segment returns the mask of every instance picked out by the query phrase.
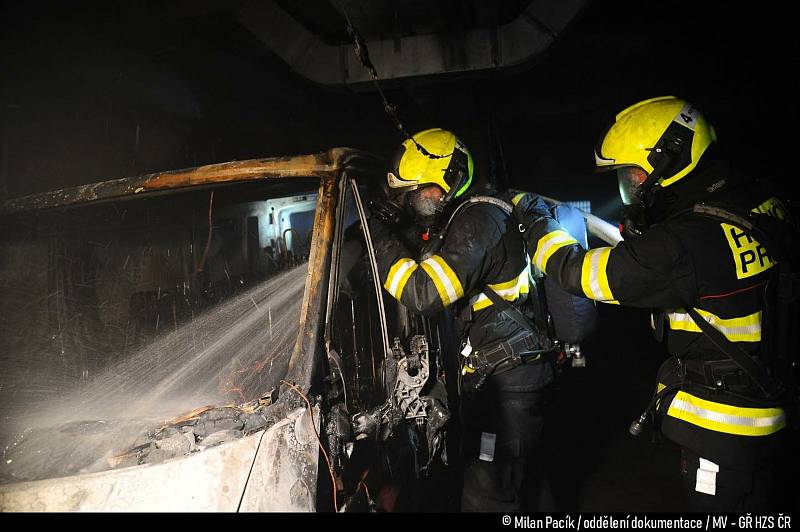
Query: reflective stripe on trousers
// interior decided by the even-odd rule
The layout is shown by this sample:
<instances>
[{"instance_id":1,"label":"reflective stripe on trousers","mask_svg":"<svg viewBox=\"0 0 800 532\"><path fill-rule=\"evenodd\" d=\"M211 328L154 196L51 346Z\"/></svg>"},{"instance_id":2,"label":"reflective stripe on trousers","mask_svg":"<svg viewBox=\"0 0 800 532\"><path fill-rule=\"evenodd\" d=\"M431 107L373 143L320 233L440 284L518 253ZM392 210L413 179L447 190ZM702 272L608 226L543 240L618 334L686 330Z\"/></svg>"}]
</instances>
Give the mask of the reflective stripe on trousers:
<instances>
[{"instance_id":1,"label":"reflective stripe on trousers","mask_svg":"<svg viewBox=\"0 0 800 532\"><path fill-rule=\"evenodd\" d=\"M775 433L786 426L786 419L785 412L779 408L753 408L739 407L711 401L694 396L684 391L678 391L670 405L666 415L706 429L729 434L745 436L765 436Z\"/></svg>"}]
</instances>

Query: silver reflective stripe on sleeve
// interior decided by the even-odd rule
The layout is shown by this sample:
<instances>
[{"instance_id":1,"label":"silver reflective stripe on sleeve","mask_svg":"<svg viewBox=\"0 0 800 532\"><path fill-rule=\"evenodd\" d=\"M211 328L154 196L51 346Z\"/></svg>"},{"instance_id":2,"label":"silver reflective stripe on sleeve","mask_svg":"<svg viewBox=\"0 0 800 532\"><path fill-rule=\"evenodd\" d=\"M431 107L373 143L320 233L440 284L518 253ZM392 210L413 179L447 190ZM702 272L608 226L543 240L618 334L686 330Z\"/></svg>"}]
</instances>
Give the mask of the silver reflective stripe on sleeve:
<instances>
[{"instance_id":1,"label":"silver reflective stripe on sleeve","mask_svg":"<svg viewBox=\"0 0 800 532\"><path fill-rule=\"evenodd\" d=\"M403 290L409 278L418 267L417 261L407 258L400 258L390 269L383 287L393 296L400 301Z\"/></svg>"},{"instance_id":2,"label":"silver reflective stripe on sleeve","mask_svg":"<svg viewBox=\"0 0 800 532\"><path fill-rule=\"evenodd\" d=\"M461 283L453 270L440 255L435 255L423 261L420 265L433 281L444 306L450 305L464 295L464 292Z\"/></svg>"},{"instance_id":3,"label":"silver reflective stripe on sleeve","mask_svg":"<svg viewBox=\"0 0 800 532\"><path fill-rule=\"evenodd\" d=\"M546 265L552 255L561 248L577 244L577 242L570 234L563 230L556 230L545 235L539 239L534 253L533 260L534 265L544 272L546 272Z\"/></svg>"},{"instance_id":4,"label":"silver reflective stripe on sleeve","mask_svg":"<svg viewBox=\"0 0 800 532\"><path fill-rule=\"evenodd\" d=\"M587 251L584 257L581 274L581 283L583 291L588 298L599 301L610 302L616 301L611 291L607 274L607 267L611 252L614 249L610 247L603 247Z\"/></svg>"}]
</instances>

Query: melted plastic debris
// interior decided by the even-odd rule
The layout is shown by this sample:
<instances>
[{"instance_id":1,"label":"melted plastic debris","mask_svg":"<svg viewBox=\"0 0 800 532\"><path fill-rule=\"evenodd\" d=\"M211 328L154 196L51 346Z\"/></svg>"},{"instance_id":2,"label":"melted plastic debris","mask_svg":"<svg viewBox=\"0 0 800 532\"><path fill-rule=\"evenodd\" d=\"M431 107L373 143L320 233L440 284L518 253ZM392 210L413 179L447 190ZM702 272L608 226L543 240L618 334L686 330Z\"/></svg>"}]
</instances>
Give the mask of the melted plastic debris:
<instances>
[{"instance_id":1,"label":"melted plastic debris","mask_svg":"<svg viewBox=\"0 0 800 532\"><path fill-rule=\"evenodd\" d=\"M103 420L69 422L56 429L29 429L20 434L17 440L3 450L4 465L25 463L25 468L21 471L14 467L3 468L2 482L35 480L51 477L48 465L57 461L64 476L156 463L186 455L233 440L266 428L274 420L267 411L277 397L277 388L260 399L239 405L209 406L200 407L153 428L153 422L144 420L109 421ZM126 442L124 435L129 435L133 431L140 433L132 444ZM72 445L54 445L56 439L67 439ZM106 448L110 449L97 459L98 452ZM38 460L27 460L33 452Z\"/></svg>"}]
</instances>

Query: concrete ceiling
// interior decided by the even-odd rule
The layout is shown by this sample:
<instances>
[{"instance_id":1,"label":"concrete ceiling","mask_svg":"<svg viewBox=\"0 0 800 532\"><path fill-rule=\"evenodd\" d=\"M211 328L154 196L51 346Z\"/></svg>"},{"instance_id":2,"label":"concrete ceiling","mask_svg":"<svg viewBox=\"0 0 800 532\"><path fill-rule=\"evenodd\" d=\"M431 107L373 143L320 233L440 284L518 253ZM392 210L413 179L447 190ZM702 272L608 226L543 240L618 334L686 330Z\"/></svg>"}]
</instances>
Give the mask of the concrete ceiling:
<instances>
[{"instance_id":1,"label":"concrete ceiling","mask_svg":"<svg viewBox=\"0 0 800 532\"><path fill-rule=\"evenodd\" d=\"M380 80L439 76L444 74L480 72L507 69L536 59L554 43L560 34L584 7L588 0L537 0L531 1L507 0L490 3L474 0L463 2L444 0L423 1L419 0L334 0L323 2L250 1L237 12L237 20L300 75L316 83L333 86L359 85L371 80L370 72L355 54L347 29L347 20L364 39L370 59Z\"/></svg>"},{"instance_id":2,"label":"concrete ceiling","mask_svg":"<svg viewBox=\"0 0 800 532\"><path fill-rule=\"evenodd\" d=\"M138 41L137 46L160 54L186 41L186 28L212 38L214 25L227 19L284 62L292 71L313 82L332 87L360 86L368 89L369 73L356 57L346 21L362 36L380 79L425 78L433 82L444 74L487 73L530 63L544 54L591 0L373 0L172 0L168 2L142 0L134 2L119 2L91 10L81 4L78 10L86 13L85 21L102 32L105 26L117 26L122 19Z\"/></svg>"}]
</instances>

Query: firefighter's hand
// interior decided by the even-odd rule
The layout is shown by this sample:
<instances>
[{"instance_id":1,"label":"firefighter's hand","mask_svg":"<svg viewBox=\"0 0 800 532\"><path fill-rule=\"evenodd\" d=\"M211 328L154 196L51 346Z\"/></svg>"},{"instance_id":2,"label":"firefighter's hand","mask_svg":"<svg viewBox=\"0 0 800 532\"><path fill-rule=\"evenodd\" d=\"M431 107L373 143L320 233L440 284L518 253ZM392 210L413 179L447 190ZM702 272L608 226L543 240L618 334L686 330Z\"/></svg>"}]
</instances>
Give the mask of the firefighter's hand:
<instances>
[{"instance_id":1,"label":"firefighter's hand","mask_svg":"<svg viewBox=\"0 0 800 532\"><path fill-rule=\"evenodd\" d=\"M522 227L527 231L539 221L553 218L548 205L540 196L533 194L520 192L514 196L512 201L514 204L514 215Z\"/></svg>"},{"instance_id":2,"label":"firefighter's hand","mask_svg":"<svg viewBox=\"0 0 800 532\"><path fill-rule=\"evenodd\" d=\"M370 200L369 207L371 215L385 225L390 228L396 227L400 225L404 222L403 209L396 203L388 199Z\"/></svg>"}]
</instances>

